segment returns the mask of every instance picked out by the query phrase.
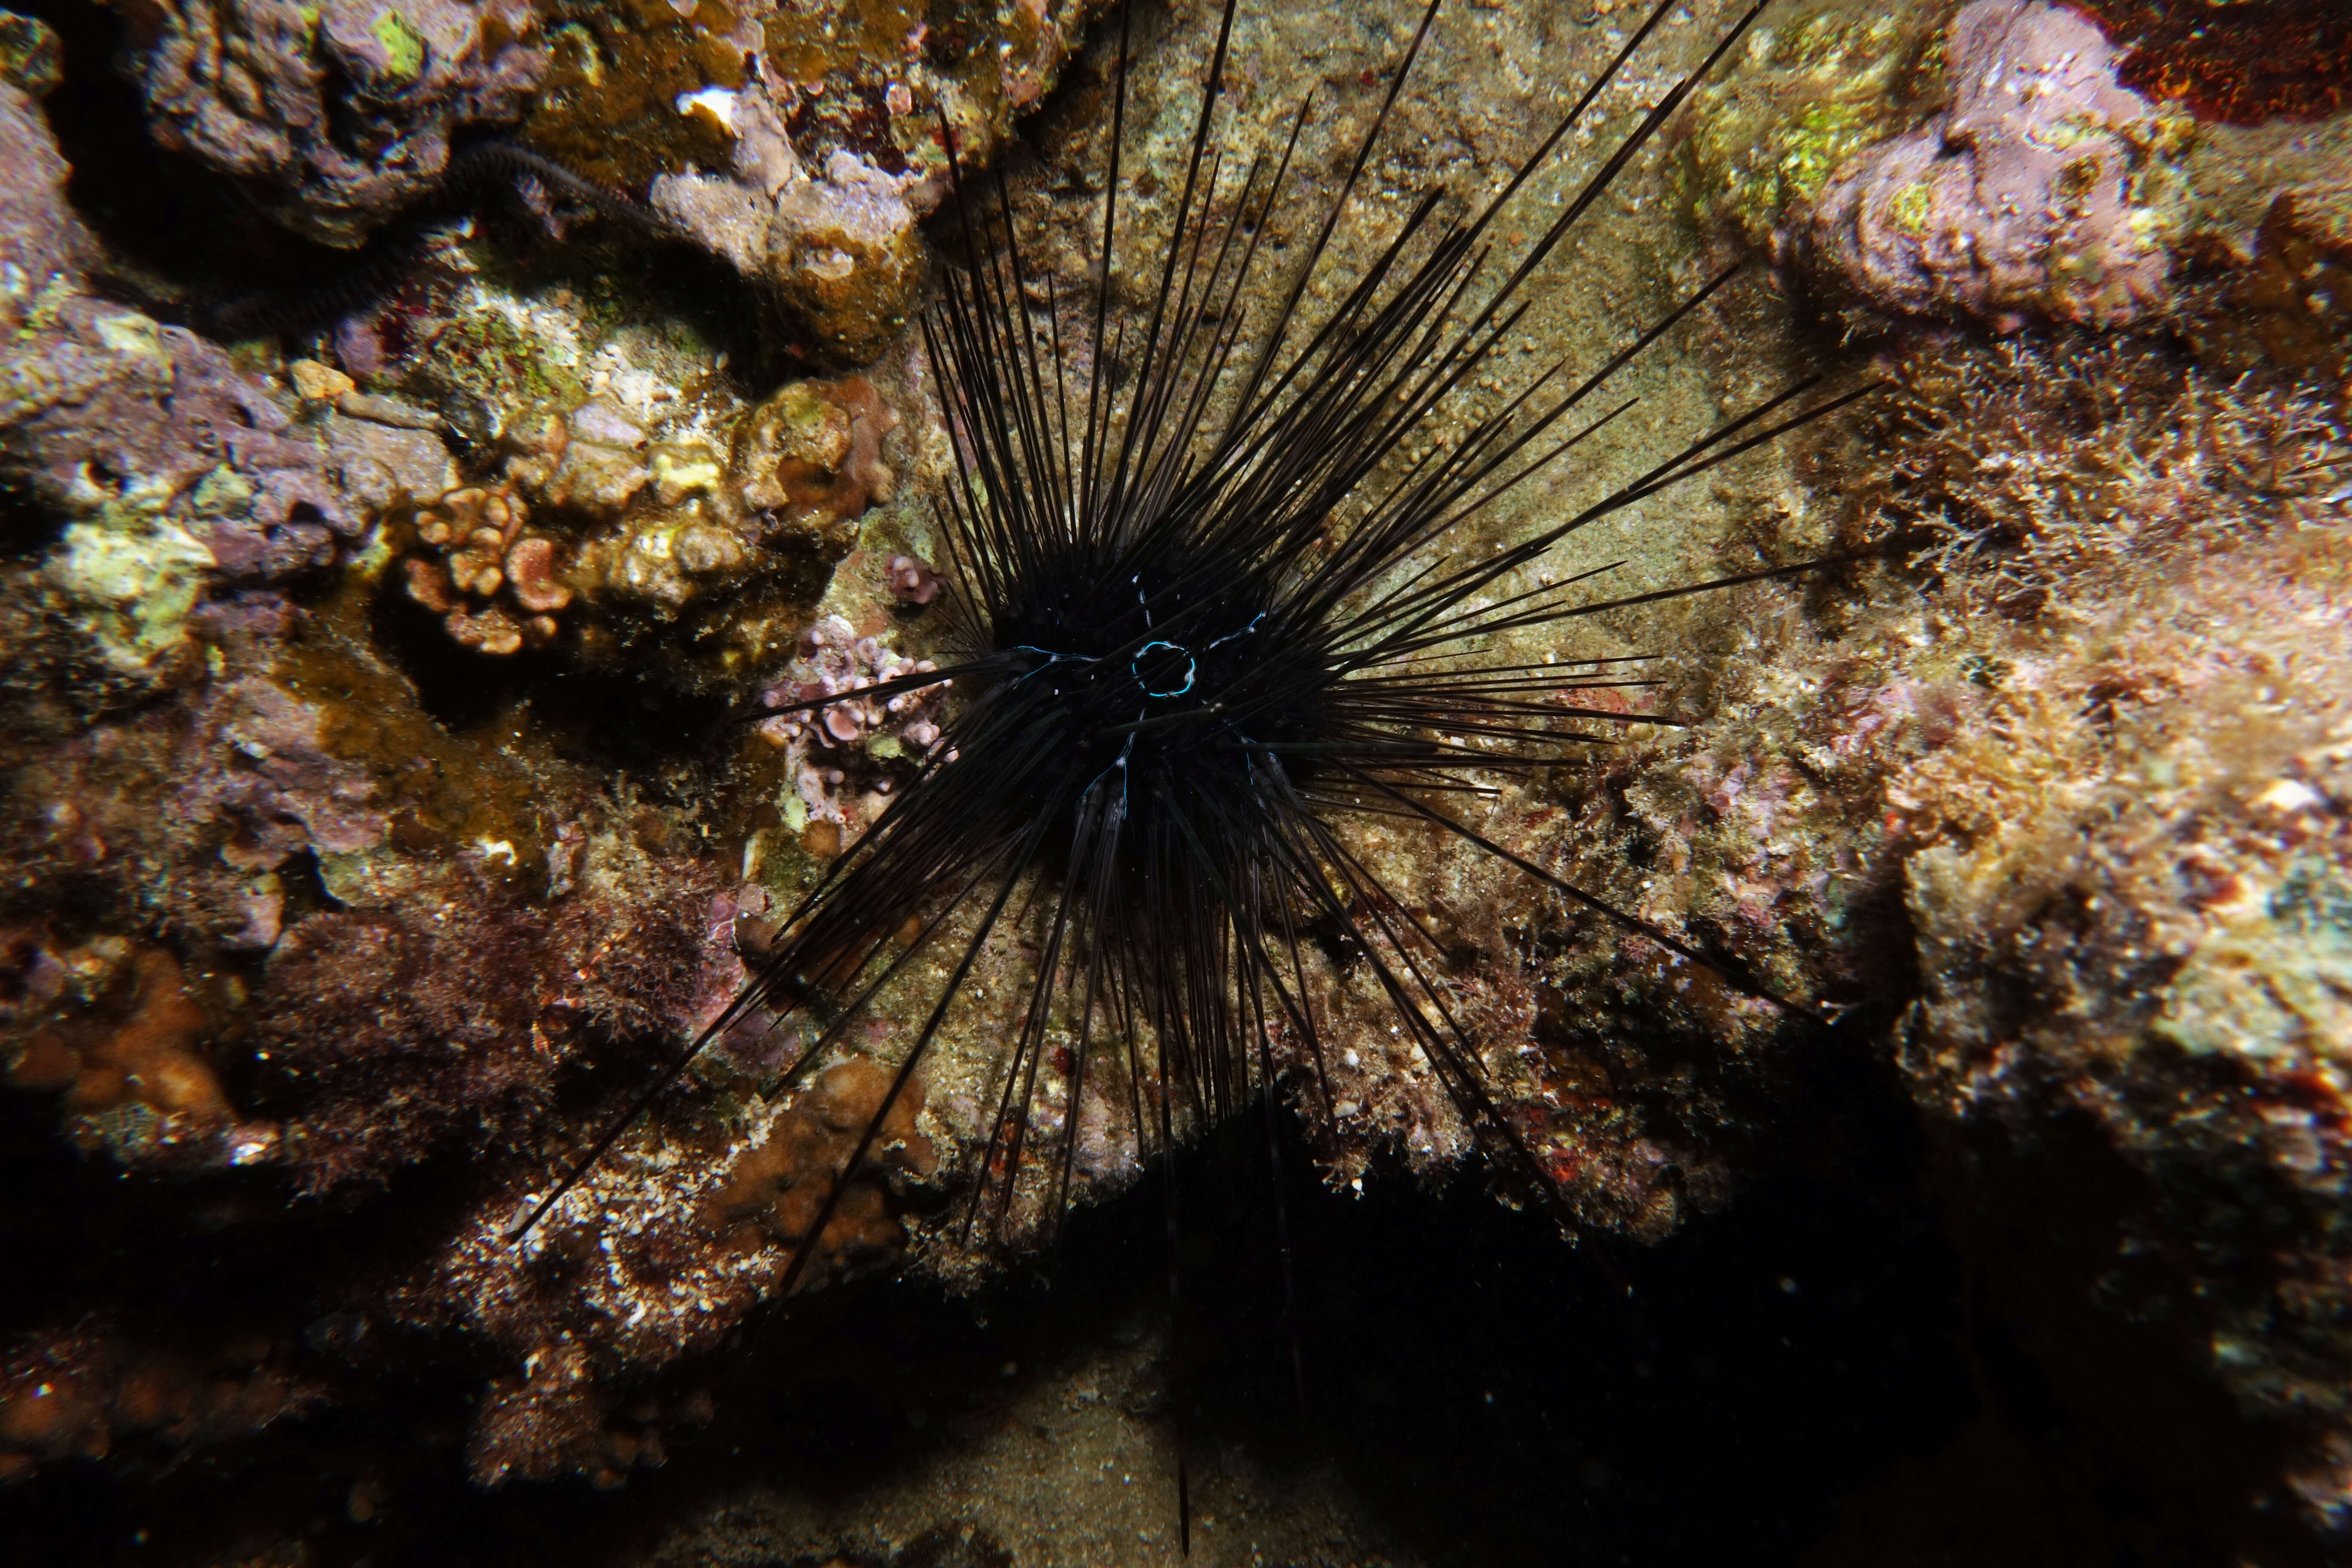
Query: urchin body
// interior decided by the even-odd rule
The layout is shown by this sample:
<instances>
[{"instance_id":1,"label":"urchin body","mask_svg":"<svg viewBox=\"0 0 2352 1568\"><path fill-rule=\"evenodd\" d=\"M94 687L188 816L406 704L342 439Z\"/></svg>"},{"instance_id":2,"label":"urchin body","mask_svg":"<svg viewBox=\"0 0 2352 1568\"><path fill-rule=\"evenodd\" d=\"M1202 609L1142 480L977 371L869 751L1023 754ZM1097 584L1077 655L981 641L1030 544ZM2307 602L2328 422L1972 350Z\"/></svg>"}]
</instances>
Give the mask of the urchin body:
<instances>
[{"instance_id":1,"label":"urchin body","mask_svg":"<svg viewBox=\"0 0 2352 1568\"><path fill-rule=\"evenodd\" d=\"M1591 754L1632 722L1666 722L1611 689L1646 684L1639 661L1505 652L1574 618L1800 570L1782 566L1645 593L1610 593L1602 568L1561 580L1544 563L1559 543L1862 394L1791 409L1808 381L1614 474L1598 458L1579 472L1585 501L1521 534L1458 549L1527 480L1606 447L1585 444L1634 405L1614 378L1730 279L1707 280L1597 363L1507 362L1533 277L1763 7L1748 9L1562 200L1498 226L1542 165L1670 14L1661 0L1519 170L1460 216L1433 190L1385 225L1358 188L1439 6L1432 1L1337 191L1286 182L1312 104L1235 178L1213 142L1236 5L1227 0L1181 178L1150 237L1121 227L1129 29L1123 6L1093 297L1067 302L1027 267L1003 187L975 193L950 161L961 240L919 325L953 466L937 505L939 559L890 566L939 621L939 657L854 693L866 706L952 685L952 701L866 829L824 865L733 1001L521 1221L529 1232L709 1042L803 1017L780 1084L796 1086L892 1021L898 1056L817 1205L796 1201L775 1296L796 1288L861 1176L886 1164L925 1064L943 1039L987 1040L988 1080L954 1092L995 1102L984 1148L940 1173L963 1194L963 1240L1033 1243L1069 1205L1076 1169L1102 1167L1106 1132L1164 1183L1171 1296L1181 1290L1177 1149L1188 1137L1255 1103L1278 1161L1277 1107L1343 1121L1331 1057L1370 1023L1391 1067L1428 1085L1522 1193L1578 1225L1558 1172L1490 1090L1487 1055L1440 938L1389 882L1349 818L1375 817L1477 850L1555 897L1764 996L1730 954L1705 953L1561 878L1559 847L1498 842L1461 805ZM1262 254L1274 207L1304 199L1311 241ZM1113 274L1155 279L1139 308L1113 313ZM824 722L834 694L761 710ZM1369 247L1331 243L1345 221L1372 225Z\"/></svg>"},{"instance_id":2,"label":"urchin body","mask_svg":"<svg viewBox=\"0 0 2352 1568\"><path fill-rule=\"evenodd\" d=\"M1212 144L1234 6L1226 5L1169 231L1144 246L1120 227L1128 24L1122 30L1094 299L1067 311L1025 265L1007 204L955 185L963 244L920 325L955 459L940 517L944 667L873 685L868 700L954 682L957 705L904 785L803 899L752 981L687 1054L743 1023L824 1003L786 1079L829 1058L884 992L914 1005L892 1088L834 1185L836 1199L983 963L1001 992L1009 949L1028 954L1002 1056L990 1147L970 1176L970 1216L1007 1216L1024 1172L1045 1164L1044 1209L1066 1204L1086 1097L1117 1092L1140 1160L1258 1096L1271 1108L1285 1063L1307 1065L1300 1098L1330 1105L1316 998L1336 957L1385 1001L1391 1034L1418 1054L1465 1122L1540 1191L1550 1181L1487 1094L1478 1043L1450 1004L1440 945L1340 830L1349 813L1395 817L1455 837L1689 959L1701 955L1475 831L1448 803L1607 744L1628 713L1590 694L1640 680L1620 664L1498 663L1511 633L1775 572L1618 596L1538 569L1558 542L1837 405L1786 412L1797 387L1606 483L1596 500L1473 559L1446 548L1506 494L1572 454L1630 407L1611 379L1727 281L1711 279L1601 363L1515 372L1499 410L1464 417L1456 393L1492 369L1526 309L1527 282L1687 94L1706 65L1670 89L1518 254L1499 258L1496 219L1668 14L1659 5L1524 166L1468 216L1442 219L1443 193L1427 193L1348 277L1330 245L1437 8L1432 4L1336 195L1317 194L1316 238L1276 268L1259 249L1310 109L1235 181ZM1140 310L1113 321L1108 279L1124 241L1158 284ZM833 1209L827 1200L782 1283L791 1289ZM1753 9L1718 41L1709 66L1755 21ZM1034 1129L1060 1129L1044 1163Z\"/></svg>"}]
</instances>

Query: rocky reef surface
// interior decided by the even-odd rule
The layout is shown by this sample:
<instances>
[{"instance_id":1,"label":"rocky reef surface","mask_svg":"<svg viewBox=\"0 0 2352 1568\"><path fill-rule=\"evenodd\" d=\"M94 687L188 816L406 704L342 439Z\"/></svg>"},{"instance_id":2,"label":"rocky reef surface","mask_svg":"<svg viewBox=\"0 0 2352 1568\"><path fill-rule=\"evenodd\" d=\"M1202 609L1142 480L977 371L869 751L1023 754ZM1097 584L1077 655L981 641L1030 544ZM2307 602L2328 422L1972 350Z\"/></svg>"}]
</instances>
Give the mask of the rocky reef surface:
<instances>
[{"instance_id":1,"label":"rocky reef surface","mask_svg":"<svg viewBox=\"0 0 2352 1568\"><path fill-rule=\"evenodd\" d=\"M903 783L954 699L860 696L946 650L934 505L950 452L919 336L948 149L1004 169L1034 275L1076 342L1090 318L1116 34L1085 4L373 0L311 8L226 0L0 20L0 1068L5 1071L0 1502L96 1562L134 1552L128 1524L61 1525L98 1487L186 1562L451 1561L449 1520L526 1521L582 1482L617 1495L612 1561L954 1563L1167 1557L1173 1345L1139 1276L1066 1264L1083 1309L1023 1305L1051 1203L1025 1185L994 1229L961 1223L988 1148L1025 952L996 950L822 1236L816 1212L940 977L915 964L835 1064L792 1088L793 1024L731 1030L523 1246L507 1232L614 1112L730 999L787 910ZM1291 1212L1332 1254L1328 1427L1255 1436L1206 1331L1199 1556L1438 1562L1448 1508L1479 1511L1496 1561L1670 1550L1674 1456L1717 1456L1699 1409L1856 1410L1916 1406L1900 1460L1800 1443L1820 1504L1772 1525L1775 1561L2016 1561L2021 1538L2090 1561L2323 1563L2352 1541L2352 1253L2343 1226L2352 1150L2352 71L2258 62L2341 34L2327 6L2264 0L2187 37L2157 7L2031 0L1785 0L1738 46L1549 273L1505 363L1597 362L1729 260L1748 274L1628 371L1642 412L1456 542L1491 549L1802 373L1874 395L1563 547L1545 573L1606 568L1630 592L1818 560L1822 570L1519 636L1528 661L1651 655L1654 683L1583 695L1651 718L1597 763L1497 782L1478 831L1818 1012L1799 1017L1412 825L1368 817L1347 841L1437 937L1499 1101L1576 1211L1577 1246L1486 1193L1473 1139L1363 973L1316 969L1330 1092L1292 1058ZM1371 172L1370 206L1499 184L1635 21L1622 3L1445 9ZM1295 157L1303 190L1341 174L1418 8L1244 6L1231 43L1234 137L1276 147L1313 86ZM1138 226L1167 224L1215 13L1143 7L1126 107ZM1160 1225L1119 1094L1076 1107L1076 1240L1114 1258ZM1532 226L1730 19L1683 10L1524 197ZM1442 1291L1482 1265L1381 1206L1454 1183L1441 1220L1531 1278L1503 1332ZM1450 1405L1476 1382L1485 1479L1330 1431ZM545 179L484 188L468 147L520 147L658 215L633 225ZM741 1457L815 1451L875 1409L877 1462L814 1488ZM1384 1348L1414 1330L1364 1302L1424 1289L1444 1352L1423 1373ZM1696 1311L1731 1287L1798 1361ZM1583 1384L1515 1393L1507 1356L1572 1363ZM1276 250L1312 238L1311 199L1265 215ZM1376 254L1373 225L1341 228L1341 274ZM1653 1359L1684 1404L1637 1416ZM1498 379L1447 411L1467 422L1510 395ZM803 1241L816 1262L788 1305L778 1289ZM1229 1224L1266 1243L1263 1192ZM1429 1486L1433 1525L1383 1494Z\"/></svg>"}]
</instances>

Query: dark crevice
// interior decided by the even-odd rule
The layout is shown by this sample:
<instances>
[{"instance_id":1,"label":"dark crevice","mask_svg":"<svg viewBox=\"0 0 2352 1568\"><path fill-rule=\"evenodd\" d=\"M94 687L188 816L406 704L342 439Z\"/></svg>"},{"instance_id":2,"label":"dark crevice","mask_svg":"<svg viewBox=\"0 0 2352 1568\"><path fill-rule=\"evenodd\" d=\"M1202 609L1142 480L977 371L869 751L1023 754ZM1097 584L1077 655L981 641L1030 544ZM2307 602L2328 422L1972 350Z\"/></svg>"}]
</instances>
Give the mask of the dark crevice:
<instances>
[{"instance_id":1,"label":"dark crevice","mask_svg":"<svg viewBox=\"0 0 2352 1568\"><path fill-rule=\"evenodd\" d=\"M162 315L182 316L191 301L233 289L292 289L349 262L346 254L289 234L257 209L246 187L190 156L161 148L147 135L145 105L137 85L119 67L126 26L117 12L87 0L36 0L29 9L57 31L62 45L64 76L42 105L70 170L67 196L80 218L101 242L105 252L93 282Z\"/></svg>"},{"instance_id":2,"label":"dark crevice","mask_svg":"<svg viewBox=\"0 0 2352 1568\"><path fill-rule=\"evenodd\" d=\"M1654 1249L1612 1245L1630 1300L1539 1216L1500 1207L1473 1177L1434 1193L1391 1171L1367 1182L1365 1197L1326 1190L1294 1143L1284 1152L1308 1394L1305 1417L1294 1414L1262 1121L1244 1116L1184 1159L1187 1355L1197 1465L1237 1450L1276 1476L1335 1468L1369 1514L1433 1563L1793 1563L1852 1536L1864 1499L1891 1476L1948 1509L1952 1451L1990 1431L2001 1456L2046 1443L2047 1408L2029 1398L2035 1373L1992 1320L1969 1321L1964 1269L1937 1224L1909 1113L1888 1080L1849 1061L1821 1066L1785 1125L1792 1163ZM313 1564L620 1563L756 1482L802 1489L837 1507L989 1423L1021 1382L1075 1352L1161 1331L1164 1270L1156 1181L1073 1219L1055 1257L972 1299L882 1282L826 1292L748 1323L740 1352L670 1376L719 1387L715 1425L667 1436L671 1462L612 1494L567 1482L473 1490L462 1474L463 1385L439 1341L404 1341L389 1374L351 1386L342 1406L143 1489L68 1466L0 1498L0 1530L61 1560L167 1565L289 1529L306 1533ZM2121 1473L2105 1461L2024 1468L2047 1492L1987 1500L2084 1516L2083 1489ZM1153 1442L1171 1442L1165 1360L1129 1394ZM435 1202L405 1185L340 1221L351 1235ZM387 1493L368 1523L352 1521L345 1503L362 1479ZM321 1320L310 1338L329 1348L351 1323ZM352 1245L324 1225L308 1233L337 1250ZM2191 1563L2114 1552L2084 1561Z\"/></svg>"},{"instance_id":3,"label":"dark crevice","mask_svg":"<svg viewBox=\"0 0 2352 1568\"><path fill-rule=\"evenodd\" d=\"M530 723L569 761L635 773L672 760L705 761L726 753L733 707L726 699L681 690L637 668L609 668L579 665L562 647L501 657L484 656L452 640L437 619L408 600L389 576L369 604L369 644L410 679L423 710L444 730L457 736Z\"/></svg>"}]
</instances>

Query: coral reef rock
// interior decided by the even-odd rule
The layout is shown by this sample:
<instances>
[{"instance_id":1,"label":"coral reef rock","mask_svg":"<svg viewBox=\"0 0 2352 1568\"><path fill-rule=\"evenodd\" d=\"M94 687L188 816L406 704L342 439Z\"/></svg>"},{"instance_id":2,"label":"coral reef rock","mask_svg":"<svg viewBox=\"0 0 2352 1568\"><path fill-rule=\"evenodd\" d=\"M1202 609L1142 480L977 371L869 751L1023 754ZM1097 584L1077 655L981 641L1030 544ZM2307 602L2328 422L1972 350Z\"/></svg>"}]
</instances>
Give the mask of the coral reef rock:
<instances>
[{"instance_id":1,"label":"coral reef rock","mask_svg":"<svg viewBox=\"0 0 2352 1568\"><path fill-rule=\"evenodd\" d=\"M584 627L574 646L594 657L653 629L684 622L703 637L720 626L738 662L783 638L779 598L814 597L810 580L851 551L867 511L894 495L897 475L881 456L881 442L899 418L865 377L792 382L751 408L710 397L667 440L655 436L670 420L640 417L607 395L555 412L531 405L509 419L499 483L453 487L395 517L404 596L440 619L449 637L474 651L501 656L557 644L566 624Z\"/></svg>"},{"instance_id":2,"label":"coral reef rock","mask_svg":"<svg viewBox=\"0 0 2352 1568\"><path fill-rule=\"evenodd\" d=\"M211 585L266 583L331 563L371 522L371 510L404 483L446 468L446 454L435 443L330 413L300 422L278 395L210 342L91 293L79 264L91 246L64 202L65 165L37 110L12 87L0 86L0 251L10 279L0 319L14 339L0 392L0 468L65 523L45 569L69 617L119 666L140 670L181 644L190 612Z\"/></svg>"},{"instance_id":3,"label":"coral reef rock","mask_svg":"<svg viewBox=\"0 0 2352 1568\"><path fill-rule=\"evenodd\" d=\"M199 0L199 4L137 8L130 68L144 97L155 139L249 183L269 210L289 226L332 244L355 245L371 227L436 186L449 161L452 138L468 128L510 121L520 114L547 64L531 5L513 0L330 0L310 6L281 0Z\"/></svg>"},{"instance_id":4,"label":"coral reef rock","mask_svg":"<svg viewBox=\"0 0 2352 1568\"><path fill-rule=\"evenodd\" d=\"M707 124L719 129L730 149L725 173L669 170L653 180L649 197L657 210L745 275L770 283L824 349L852 362L867 359L905 324L922 278L922 249L914 222L945 195L942 120L961 158L982 160L1007 132L1012 112L1034 100L1051 82L1090 5L1080 0L1062 6L1005 5L996 15L919 21L909 10L866 37L847 27L815 27L782 8L765 19L770 50L763 68L748 79L717 81L679 100ZM873 52L840 58L845 34Z\"/></svg>"},{"instance_id":5,"label":"coral reef rock","mask_svg":"<svg viewBox=\"0 0 2352 1568\"><path fill-rule=\"evenodd\" d=\"M2158 130L2155 106L2116 80L2116 53L2092 21L2050 0L1974 0L1953 17L1946 50L1951 104L1918 128L1872 147L1839 167L1817 191L1794 245L1816 277L1887 313L1971 318L2012 331L2029 318L2115 325L2136 320L2164 303L2170 262L2154 212L2135 199L2134 178Z\"/></svg>"},{"instance_id":6,"label":"coral reef rock","mask_svg":"<svg viewBox=\"0 0 2352 1568\"><path fill-rule=\"evenodd\" d=\"M521 133L530 143L590 177L646 197L679 230L772 291L824 351L849 363L867 360L905 324L922 279L923 248L914 223L945 196L943 121L964 160L983 162L1009 132L1013 114L1034 104L1053 83L1097 0L962 0L927 6L859 3L814 7L770 0L560 0L547 8L551 68Z\"/></svg>"},{"instance_id":7,"label":"coral reef rock","mask_svg":"<svg viewBox=\"0 0 2352 1568\"><path fill-rule=\"evenodd\" d=\"M2352 1162L2345 1095L2352 1053L2352 831L2348 833L2352 561L2333 530L2154 573L2043 658L2014 665L1980 716L1950 745L1902 776L1896 796L1922 846L1909 859L1906 882L1927 994L1902 1032L1901 1065L1921 1103L1947 1125L1969 1188L1957 1222L2020 1310L2056 1381L2127 1449L2220 1511L2253 1466L2186 1464L2179 1422L2218 1392L2245 1418L2246 1453L2279 1450L2271 1503L2338 1536L2352 1523L2352 1414L2342 1394L2352 1362L2343 1205Z\"/></svg>"},{"instance_id":8,"label":"coral reef rock","mask_svg":"<svg viewBox=\"0 0 2352 1568\"><path fill-rule=\"evenodd\" d=\"M769 281L827 348L851 362L868 358L904 325L922 275L921 248L908 193L919 175L889 175L845 150L835 151L819 176L803 171L778 125L754 135L745 109L745 133L738 142L738 177L666 174L654 184L653 205L748 277Z\"/></svg>"},{"instance_id":9,"label":"coral reef rock","mask_svg":"<svg viewBox=\"0 0 2352 1568\"><path fill-rule=\"evenodd\" d=\"M2052 0L1979 0L1887 8L1849 0L1803 0L1770 14L1722 79L1701 86L1681 135L1684 194L1703 228L1775 257L1856 326L1882 331L1887 319L1941 319L2007 331L2054 322L2111 327L2210 318L2200 298L2217 265L2234 273L2256 255L2275 203L2288 201L2303 242L2333 254L2352 243L2352 118L2310 81L2244 56L2257 36L2341 27L2288 5L2156 15L2132 4L2065 5ZM2149 61L2207 50L2188 76ZM2131 43L2143 36L2164 38L2155 56Z\"/></svg>"},{"instance_id":10,"label":"coral reef rock","mask_svg":"<svg viewBox=\"0 0 2352 1568\"><path fill-rule=\"evenodd\" d=\"M961 658L957 575L931 512L958 439L920 349L919 222L944 195L947 140L975 168L1066 65L1093 0L207 0L121 6L154 132L255 193L282 223L349 244L435 185L454 138L516 121L525 144L639 197L799 319L780 340L747 289L638 229L517 242L486 214L377 299L278 343L224 345L158 319L190 296L170 261L138 253L72 174L46 117L88 101L54 34L0 25L0 1079L27 1159L6 1226L58 1258L0 1321L0 1481L107 1466L107 1485L281 1455L294 1417L351 1414L353 1530L410 1496L580 1476L600 1488L665 1462L745 1342L866 1300L844 1286L892 1274L950 1291L986 1288L1092 1204L1133 1185L1160 1141L1137 1123L1154 1068L1060 1017L1036 1021L1034 1122L1008 1142L1008 1045L1047 946L1051 881L1013 888L951 1005L932 1017L974 910L867 932L871 944L741 998L810 891L950 734L971 684L875 694ZM1946 1215L1935 1243L2081 1436L2190 1519L2216 1562L2262 1533L2339 1555L2352 1536L2352 124L2298 65L2300 119L2220 124L2133 70L2125 2L1789 0L1598 204L1447 421L1504 408L1538 366L1614 354L1713 271L1710 247L1768 248L1861 331L1853 347L1768 289L1729 285L1627 366L1628 404L1549 473L1465 516L1443 546L1481 555L1556 523L1577 488L1752 405L1803 357L1878 395L1786 443L1700 458L1653 516L1565 539L1496 602L1601 576L1627 602L1570 626L1498 625L1496 659L1559 676L1573 710L1624 721L1617 744L1447 795L1457 819L1591 904L1402 815L1348 815L1328 841L1395 893L1374 944L1412 922L1416 963L1475 1045L1485 1086L1577 1227L1596 1239L1659 1243L1812 1152L1790 1147L1815 1077L1866 1083ZM1285 1003L1264 1060L1334 1188L1456 1175L1479 1142L1361 952L1302 929L1293 944L1312 1038ZM1623 7L1445 7L1360 185L1465 193L1514 163L1616 43ZM1252 6L1227 40L1236 173L1255 137L1285 158L1286 193L1346 179L1420 6ZM1081 81L1010 173L1041 341L1076 387L1130 374L1084 346L1097 279L1131 309L1156 268L1106 268L1088 238L1112 96ZM1171 213L1214 8L1150 8L1126 117L1139 249ZM1044 1473L1034 1434L1087 1429L1104 1464L1156 1479L1174 1448L1076 1391L993 1448L943 1437L939 1474ZM1285 195L1250 230L1303 257L1328 239L1332 268L1297 298L1311 321L1344 296L1391 232ZM1106 1352L1100 1373L1164 1403L1161 1352ZM1645 63L1595 111L1637 116L1669 79ZM1668 12L1654 37L1702 54L1719 11ZM875 990L853 1015L793 987L839 991L859 963ZM1441 461L1442 419L1387 471Z\"/></svg>"}]
</instances>

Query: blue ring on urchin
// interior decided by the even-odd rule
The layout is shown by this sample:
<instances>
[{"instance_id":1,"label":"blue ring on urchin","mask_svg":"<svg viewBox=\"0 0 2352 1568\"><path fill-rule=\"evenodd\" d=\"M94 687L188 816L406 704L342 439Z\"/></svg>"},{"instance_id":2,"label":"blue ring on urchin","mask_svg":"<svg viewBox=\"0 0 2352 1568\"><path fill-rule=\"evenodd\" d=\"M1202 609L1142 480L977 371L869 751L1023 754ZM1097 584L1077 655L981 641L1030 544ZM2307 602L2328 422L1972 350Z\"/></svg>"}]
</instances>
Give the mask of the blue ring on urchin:
<instances>
[{"instance_id":1,"label":"blue ring on urchin","mask_svg":"<svg viewBox=\"0 0 2352 1568\"><path fill-rule=\"evenodd\" d=\"M1198 664L1188 649L1180 645L1163 640L1155 640L1145 644L1129 664L1129 669L1139 688L1148 699L1167 699L1183 696L1191 690L1198 673ZM1171 688L1154 687L1153 680L1172 679L1173 671L1167 668L1165 659L1158 660L1162 667L1157 674L1147 674L1142 666L1160 648L1180 657L1184 661L1181 681Z\"/></svg>"}]
</instances>

